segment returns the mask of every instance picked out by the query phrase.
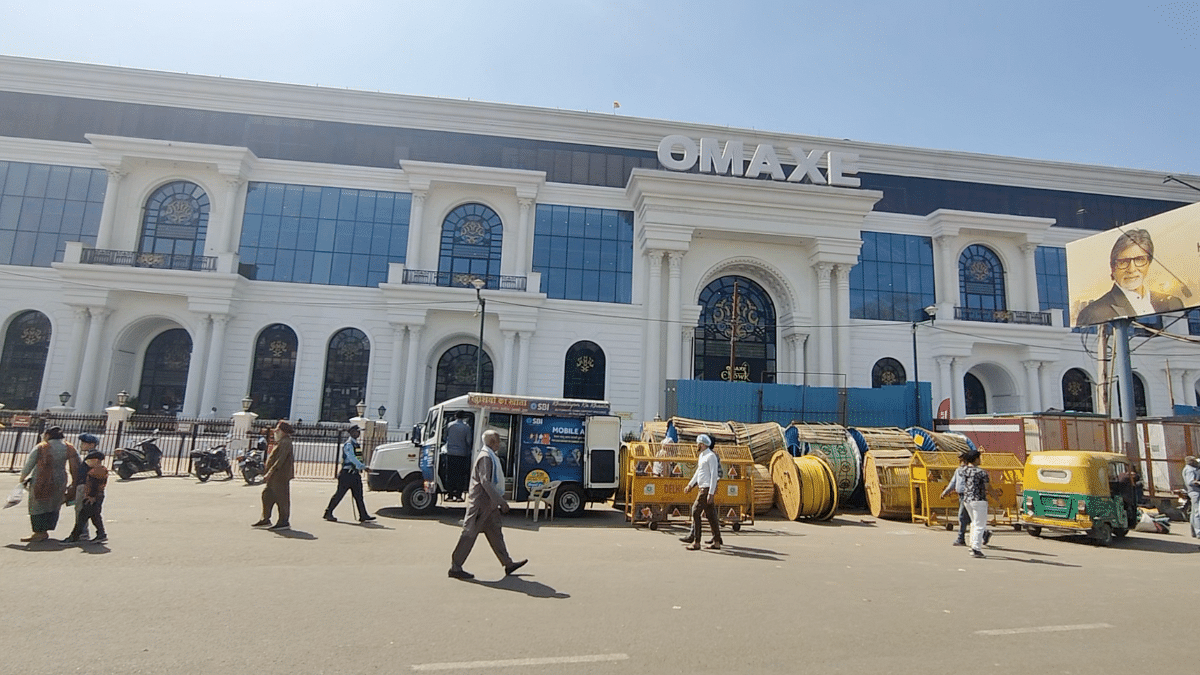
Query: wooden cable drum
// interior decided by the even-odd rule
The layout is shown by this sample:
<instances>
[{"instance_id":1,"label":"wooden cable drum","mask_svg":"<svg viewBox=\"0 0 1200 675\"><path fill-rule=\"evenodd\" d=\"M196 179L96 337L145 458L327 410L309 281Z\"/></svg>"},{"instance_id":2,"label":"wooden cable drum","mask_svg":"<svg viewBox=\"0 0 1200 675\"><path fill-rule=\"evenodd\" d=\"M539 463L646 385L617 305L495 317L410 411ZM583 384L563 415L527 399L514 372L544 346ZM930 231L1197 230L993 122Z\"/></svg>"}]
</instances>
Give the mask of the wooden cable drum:
<instances>
[{"instance_id":1,"label":"wooden cable drum","mask_svg":"<svg viewBox=\"0 0 1200 675\"><path fill-rule=\"evenodd\" d=\"M657 443L661 443L666 434L668 423L664 421L657 420L644 422L641 437L641 442Z\"/></svg>"},{"instance_id":2,"label":"wooden cable drum","mask_svg":"<svg viewBox=\"0 0 1200 675\"><path fill-rule=\"evenodd\" d=\"M768 463L775 452L786 449L782 428L775 422L759 423L745 423L730 421L728 426L735 436L737 444L749 447L755 461L764 464Z\"/></svg>"},{"instance_id":3,"label":"wooden cable drum","mask_svg":"<svg viewBox=\"0 0 1200 675\"><path fill-rule=\"evenodd\" d=\"M775 503L775 487L768 467L762 464L752 464L749 471L753 481L753 512L755 516L767 513Z\"/></svg>"},{"instance_id":4,"label":"wooden cable drum","mask_svg":"<svg viewBox=\"0 0 1200 675\"><path fill-rule=\"evenodd\" d=\"M802 424L794 423L790 426L796 429L797 435L803 446L802 455L818 455L828 461L834 473L840 502L847 503L862 481L862 458L857 444L852 441L844 427L836 424Z\"/></svg>"},{"instance_id":5,"label":"wooden cable drum","mask_svg":"<svg viewBox=\"0 0 1200 675\"><path fill-rule=\"evenodd\" d=\"M803 518L818 520L830 520L837 510L838 496L833 469L826 460L816 455L793 457L785 451L779 451L772 457L770 467L772 481L776 489L776 505L791 521Z\"/></svg>"},{"instance_id":6,"label":"wooden cable drum","mask_svg":"<svg viewBox=\"0 0 1200 675\"><path fill-rule=\"evenodd\" d=\"M912 452L906 449L881 449L869 449L864 460L864 484L869 510L874 517L905 520L911 520L910 466Z\"/></svg>"}]
</instances>

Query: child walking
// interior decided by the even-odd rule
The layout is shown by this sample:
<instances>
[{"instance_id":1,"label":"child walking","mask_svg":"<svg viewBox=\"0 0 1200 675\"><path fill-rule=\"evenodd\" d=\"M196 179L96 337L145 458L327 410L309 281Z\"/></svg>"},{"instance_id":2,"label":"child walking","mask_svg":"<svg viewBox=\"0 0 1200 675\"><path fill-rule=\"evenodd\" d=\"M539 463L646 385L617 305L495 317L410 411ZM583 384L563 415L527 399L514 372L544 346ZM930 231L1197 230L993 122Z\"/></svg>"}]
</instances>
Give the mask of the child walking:
<instances>
[{"instance_id":1,"label":"child walking","mask_svg":"<svg viewBox=\"0 0 1200 675\"><path fill-rule=\"evenodd\" d=\"M96 530L96 535L91 541L95 543L107 542L107 538L101 514L102 505L104 500L108 471L103 465L104 453L98 450L94 450L85 456L85 462L88 468L83 496L83 505L77 517L75 525L69 537L63 541L71 543L80 542L80 537L89 518Z\"/></svg>"}]
</instances>

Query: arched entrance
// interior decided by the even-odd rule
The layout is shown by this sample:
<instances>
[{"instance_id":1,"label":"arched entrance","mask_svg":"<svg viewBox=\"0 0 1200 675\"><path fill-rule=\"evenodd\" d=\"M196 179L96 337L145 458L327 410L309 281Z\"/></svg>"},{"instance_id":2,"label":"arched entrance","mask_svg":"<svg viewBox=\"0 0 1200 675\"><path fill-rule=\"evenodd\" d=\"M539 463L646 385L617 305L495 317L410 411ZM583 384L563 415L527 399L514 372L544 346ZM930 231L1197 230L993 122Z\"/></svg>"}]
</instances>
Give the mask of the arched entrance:
<instances>
[{"instance_id":1,"label":"arched entrance","mask_svg":"<svg viewBox=\"0 0 1200 675\"><path fill-rule=\"evenodd\" d=\"M754 280L738 275L729 275L714 280L701 291L698 300L702 310L694 341L694 379L757 382L774 382L776 370L776 316L775 307L768 293Z\"/></svg>"},{"instance_id":2,"label":"arched entrance","mask_svg":"<svg viewBox=\"0 0 1200 675\"><path fill-rule=\"evenodd\" d=\"M184 328L173 328L160 333L151 340L145 352L137 395L139 411L144 413L177 414L183 409L192 348L192 338Z\"/></svg>"},{"instance_id":3,"label":"arched entrance","mask_svg":"<svg viewBox=\"0 0 1200 675\"><path fill-rule=\"evenodd\" d=\"M33 410L38 408L41 388L48 354L51 335L51 325L47 315L35 310L29 310L14 316L6 331L0 363L0 402L12 410Z\"/></svg>"}]
</instances>

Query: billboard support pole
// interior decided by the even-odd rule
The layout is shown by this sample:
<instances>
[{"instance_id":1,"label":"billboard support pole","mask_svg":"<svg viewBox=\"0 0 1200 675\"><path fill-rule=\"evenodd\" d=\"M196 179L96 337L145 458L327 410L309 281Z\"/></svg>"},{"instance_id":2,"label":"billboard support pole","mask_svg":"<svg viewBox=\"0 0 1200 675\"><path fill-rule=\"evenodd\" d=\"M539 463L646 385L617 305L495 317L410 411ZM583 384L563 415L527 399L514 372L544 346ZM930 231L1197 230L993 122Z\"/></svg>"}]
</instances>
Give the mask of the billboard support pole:
<instances>
[{"instance_id":1,"label":"billboard support pole","mask_svg":"<svg viewBox=\"0 0 1200 675\"><path fill-rule=\"evenodd\" d=\"M1136 465L1138 455L1135 434L1136 410L1133 390L1133 379L1129 347L1131 319L1121 319L1111 322L1114 329L1114 368L1117 372L1121 414L1120 437L1122 452Z\"/></svg>"}]
</instances>

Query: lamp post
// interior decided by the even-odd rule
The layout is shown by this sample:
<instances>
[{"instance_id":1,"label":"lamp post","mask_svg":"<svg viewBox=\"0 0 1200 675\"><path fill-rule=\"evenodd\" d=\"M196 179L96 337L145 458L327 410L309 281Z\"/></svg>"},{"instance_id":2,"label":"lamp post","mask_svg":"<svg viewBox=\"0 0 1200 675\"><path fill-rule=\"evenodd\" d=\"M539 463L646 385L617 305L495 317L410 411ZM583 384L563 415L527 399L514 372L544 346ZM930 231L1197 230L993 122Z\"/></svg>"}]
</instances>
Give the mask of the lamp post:
<instances>
[{"instance_id":1,"label":"lamp post","mask_svg":"<svg viewBox=\"0 0 1200 675\"><path fill-rule=\"evenodd\" d=\"M70 399L72 395L68 391L64 391L58 395L61 405L65 407Z\"/></svg>"},{"instance_id":2,"label":"lamp post","mask_svg":"<svg viewBox=\"0 0 1200 675\"><path fill-rule=\"evenodd\" d=\"M477 357L475 387L474 392L482 392L482 367L484 324L486 307L486 300L482 298L481 291L487 283L481 278L476 278L472 280L471 284L476 290L479 305L480 323L479 339L477 349Z\"/></svg>"},{"instance_id":3,"label":"lamp post","mask_svg":"<svg viewBox=\"0 0 1200 675\"><path fill-rule=\"evenodd\" d=\"M922 309L928 318L920 321L914 321L911 323L913 362L914 404L914 411L918 427L921 422L920 416L919 375L919 371L917 345L917 328L919 323L924 323L924 321L933 321L936 315L937 309L936 305L931 305Z\"/></svg>"},{"instance_id":4,"label":"lamp post","mask_svg":"<svg viewBox=\"0 0 1200 675\"><path fill-rule=\"evenodd\" d=\"M381 405L377 410L378 415L378 419L383 420L385 416L387 410L385 406Z\"/></svg>"},{"instance_id":5,"label":"lamp post","mask_svg":"<svg viewBox=\"0 0 1200 675\"><path fill-rule=\"evenodd\" d=\"M248 393L241 401L242 411L248 413L250 408L254 401Z\"/></svg>"},{"instance_id":6,"label":"lamp post","mask_svg":"<svg viewBox=\"0 0 1200 675\"><path fill-rule=\"evenodd\" d=\"M365 412L366 408L365 401L361 400L356 404L357 417L362 418Z\"/></svg>"},{"instance_id":7,"label":"lamp post","mask_svg":"<svg viewBox=\"0 0 1200 675\"><path fill-rule=\"evenodd\" d=\"M119 407L125 407L125 405L128 401L129 395L124 389L117 394L117 402Z\"/></svg>"}]
</instances>

